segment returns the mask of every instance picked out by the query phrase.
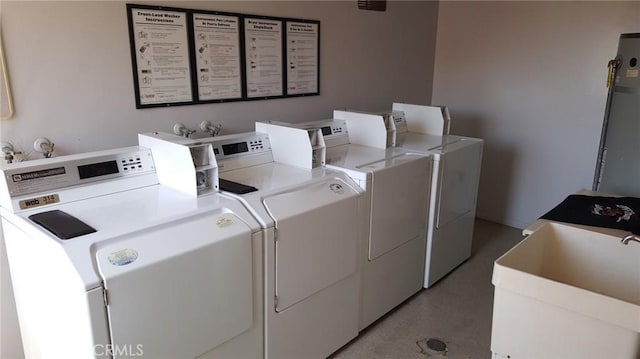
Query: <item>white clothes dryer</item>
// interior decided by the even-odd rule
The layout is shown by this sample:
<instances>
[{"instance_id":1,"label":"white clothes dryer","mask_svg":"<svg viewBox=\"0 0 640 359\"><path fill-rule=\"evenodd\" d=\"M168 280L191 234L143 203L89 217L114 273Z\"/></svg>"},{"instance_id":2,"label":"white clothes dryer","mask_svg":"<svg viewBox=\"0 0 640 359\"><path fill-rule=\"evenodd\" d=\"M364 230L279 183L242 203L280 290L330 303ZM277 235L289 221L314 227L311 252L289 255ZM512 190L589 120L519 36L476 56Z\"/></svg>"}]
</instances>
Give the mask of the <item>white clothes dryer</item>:
<instances>
[{"instance_id":1,"label":"white clothes dryer","mask_svg":"<svg viewBox=\"0 0 640 359\"><path fill-rule=\"evenodd\" d=\"M158 184L153 158L150 150L138 147L127 148L16 163L2 167L0 210L26 358L127 358L139 356L159 358L263 357L262 285L262 232L259 225L240 202L213 193L205 197L196 198Z\"/></svg>"},{"instance_id":2,"label":"white clothes dryer","mask_svg":"<svg viewBox=\"0 0 640 359\"><path fill-rule=\"evenodd\" d=\"M274 160L273 145L266 133L246 133L193 140L194 144L210 144L217 159L221 194L240 200L257 220L264 230L265 316L265 357L270 358L319 358L328 356L355 337L358 332L358 300L359 278L356 253L359 233L356 220L360 211L358 206L362 191L350 178L341 172L328 170L322 167L313 168L311 162L295 166ZM161 134L140 135L140 143L155 147L152 143L159 139L165 141L172 138ZM309 142L307 133L300 132L289 139L293 143L302 139ZM174 137L174 141L185 141Z\"/></svg>"},{"instance_id":3,"label":"white clothes dryer","mask_svg":"<svg viewBox=\"0 0 640 359\"><path fill-rule=\"evenodd\" d=\"M398 148L386 148L386 137L379 141L380 148L351 143L347 124L339 119L294 124L276 123L256 123L256 128L271 135L280 132L283 126L302 128L312 133L315 129L320 140L310 141L324 148L324 154L318 156L326 163L326 168L343 172L357 182L364 192L362 203L365 215L361 219L365 233L360 239L359 262L361 279L359 329L363 329L420 290L423 281L428 203L431 174L431 157ZM362 143L368 143L370 137L360 134L356 138Z\"/></svg>"},{"instance_id":4,"label":"white clothes dryer","mask_svg":"<svg viewBox=\"0 0 640 359\"><path fill-rule=\"evenodd\" d=\"M424 282L424 287L428 288L469 258L471 253L478 190L484 141L480 139L453 135L448 135L449 121L447 109L439 107L394 103L393 110L397 115L394 120L397 125L396 146L409 150L433 155L433 177L431 183L431 193Z\"/></svg>"}]
</instances>

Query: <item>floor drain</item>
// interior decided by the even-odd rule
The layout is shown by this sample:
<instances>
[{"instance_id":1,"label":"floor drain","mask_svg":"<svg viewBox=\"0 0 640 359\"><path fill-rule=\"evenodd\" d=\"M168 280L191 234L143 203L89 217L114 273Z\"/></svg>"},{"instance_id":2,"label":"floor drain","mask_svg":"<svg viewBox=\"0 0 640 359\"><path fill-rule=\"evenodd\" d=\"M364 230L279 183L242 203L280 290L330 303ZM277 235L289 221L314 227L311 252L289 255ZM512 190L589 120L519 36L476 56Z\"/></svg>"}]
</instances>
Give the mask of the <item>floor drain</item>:
<instances>
[{"instance_id":1,"label":"floor drain","mask_svg":"<svg viewBox=\"0 0 640 359\"><path fill-rule=\"evenodd\" d=\"M428 339L427 341L427 345L429 349L440 352L445 352L447 349L447 345L442 341L438 339Z\"/></svg>"},{"instance_id":2,"label":"floor drain","mask_svg":"<svg viewBox=\"0 0 640 359\"><path fill-rule=\"evenodd\" d=\"M434 357L446 357L448 351L447 344L443 340L432 338L428 338L430 339L425 339L421 340L416 343L421 349L421 353L429 357L433 356Z\"/></svg>"}]
</instances>

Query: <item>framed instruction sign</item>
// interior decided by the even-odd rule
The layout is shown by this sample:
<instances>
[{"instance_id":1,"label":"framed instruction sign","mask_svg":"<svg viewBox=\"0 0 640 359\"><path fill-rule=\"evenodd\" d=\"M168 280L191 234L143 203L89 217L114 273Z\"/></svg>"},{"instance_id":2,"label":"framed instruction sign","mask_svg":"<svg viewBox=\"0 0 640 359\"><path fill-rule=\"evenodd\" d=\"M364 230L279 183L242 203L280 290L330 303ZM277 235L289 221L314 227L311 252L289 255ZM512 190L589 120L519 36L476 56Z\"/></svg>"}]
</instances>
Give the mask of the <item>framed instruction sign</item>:
<instances>
[{"instance_id":1,"label":"framed instruction sign","mask_svg":"<svg viewBox=\"0 0 640 359\"><path fill-rule=\"evenodd\" d=\"M260 98L279 97L284 96L283 61L283 23L280 19L249 17L245 17L244 22L244 33L246 64L246 82L247 98Z\"/></svg>"},{"instance_id":2,"label":"framed instruction sign","mask_svg":"<svg viewBox=\"0 0 640 359\"><path fill-rule=\"evenodd\" d=\"M147 5L126 4L136 108L171 106L319 95L320 49L320 22L315 20L254 15L206 10L199 10Z\"/></svg>"},{"instance_id":3,"label":"framed instruction sign","mask_svg":"<svg viewBox=\"0 0 640 359\"><path fill-rule=\"evenodd\" d=\"M140 6L127 4L129 23L130 40L131 47L137 108L186 104L190 104L194 100L192 90L188 33L188 17L186 12L175 9Z\"/></svg>"},{"instance_id":4,"label":"framed instruction sign","mask_svg":"<svg viewBox=\"0 0 640 359\"><path fill-rule=\"evenodd\" d=\"M287 95L319 95L319 22L315 21L303 21L286 20L286 41Z\"/></svg>"},{"instance_id":5,"label":"framed instruction sign","mask_svg":"<svg viewBox=\"0 0 640 359\"><path fill-rule=\"evenodd\" d=\"M242 98L242 82L240 16L216 13L193 13L193 25L198 98L200 102Z\"/></svg>"}]
</instances>

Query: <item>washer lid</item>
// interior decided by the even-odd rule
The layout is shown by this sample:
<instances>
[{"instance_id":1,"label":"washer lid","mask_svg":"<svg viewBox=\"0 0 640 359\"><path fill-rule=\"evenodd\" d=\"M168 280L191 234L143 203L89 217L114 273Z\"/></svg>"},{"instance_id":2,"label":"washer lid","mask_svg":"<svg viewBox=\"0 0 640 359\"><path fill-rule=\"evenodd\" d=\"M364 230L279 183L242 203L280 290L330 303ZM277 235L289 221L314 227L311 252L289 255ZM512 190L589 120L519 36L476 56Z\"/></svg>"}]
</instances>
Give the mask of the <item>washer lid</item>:
<instances>
[{"instance_id":1,"label":"washer lid","mask_svg":"<svg viewBox=\"0 0 640 359\"><path fill-rule=\"evenodd\" d=\"M210 350L250 328L253 321L252 264L251 231L238 217L231 213L217 210L170 225L162 225L150 231L128 236L100 247L95 254L98 269L104 281L108 300L107 310L113 348L129 347L142 349L146 358L194 358ZM114 351L114 358L123 357Z\"/></svg>"}]
</instances>

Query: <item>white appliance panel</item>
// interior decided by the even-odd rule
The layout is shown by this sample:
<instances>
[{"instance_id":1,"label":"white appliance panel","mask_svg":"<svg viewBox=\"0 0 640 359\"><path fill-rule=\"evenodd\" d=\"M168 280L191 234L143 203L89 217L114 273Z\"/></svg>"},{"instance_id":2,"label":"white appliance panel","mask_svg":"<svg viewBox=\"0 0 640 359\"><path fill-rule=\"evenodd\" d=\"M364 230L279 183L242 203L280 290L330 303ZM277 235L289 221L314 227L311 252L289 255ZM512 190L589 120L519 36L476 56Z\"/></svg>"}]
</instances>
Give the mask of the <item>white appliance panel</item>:
<instances>
[{"instance_id":1,"label":"white appliance panel","mask_svg":"<svg viewBox=\"0 0 640 359\"><path fill-rule=\"evenodd\" d=\"M427 240L425 262L424 287L428 288L470 256L472 241L475 211L483 148L483 140L452 135L440 136L422 133L408 132L400 135L397 141L399 147L433 156L433 174L430 194L429 225L427 232Z\"/></svg>"},{"instance_id":2,"label":"white appliance panel","mask_svg":"<svg viewBox=\"0 0 640 359\"><path fill-rule=\"evenodd\" d=\"M316 293L353 274L356 270L357 228L354 224L357 220L357 202L358 192L342 180L335 178L305 186L297 190L266 197L264 203L276 224L276 246L275 279L277 302L275 311L282 311Z\"/></svg>"},{"instance_id":3,"label":"white appliance panel","mask_svg":"<svg viewBox=\"0 0 640 359\"><path fill-rule=\"evenodd\" d=\"M440 155L440 162L441 170L438 174L440 177L440 183L438 195L437 229L457 219L470 212L475 210L476 203L477 189L480 173L482 150L482 145L480 141L473 144L462 147L454 151L446 152Z\"/></svg>"},{"instance_id":4,"label":"white appliance panel","mask_svg":"<svg viewBox=\"0 0 640 359\"><path fill-rule=\"evenodd\" d=\"M371 186L372 190L369 253L368 259L373 260L413 239L423 236L426 230L426 217L429 193L431 164L431 157L407 154L384 161L387 166L373 173Z\"/></svg>"},{"instance_id":5,"label":"white appliance panel","mask_svg":"<svg viewBox=\"0 0 640 359\"><path fill-rule=\"evenodd\" d=\"M404 112L405 118L409 132L436 135L441 136L445 134L445 120L441 107L406 104L402 103L393 103L392 108L393 111L400 111Z\"/></svg>"},{"instance_id":6,"label":"white appliance panel","mask_svg":"<svg viewBox=\"0 0 640 359\"><path fill-rule=\"evenodd\" d=\"M113 345L124 346L141 344L145 355L152 358L169 357L192 358L202 354L252 327L253 317L253 295L251 230L235 214L216 211L168 226L159 226L152 231L122 238L99 247L96 252L97 265L108 293L108 314Z\"/></svg>"},{"instance_id":7,"label":"white appliance panel","mask_svg":"<svg viewBox=\"0 0 640 359\"><path fill-rule=\"evenodd\" d=\"M473 233L475 217L475 210L449 223L449 225L436 229L433 234L432 238L427 249L427 258L425 276L425 287L430 286L463 262L471 256L472 241L468 239L473 238Z\"/></svg>"},{"instance_id":8,"label":"white appliance panel","mask_svg":"<svg viewBox=\"0 0 640 359\"><path fill-rule=\"evenodd\" d=\"M360 330L370 325L411 296L422 289L424 279L425 251L425 243L423 238L416 238L373 261L368 261L364 258L366 270L363 274L362 283L362 292L361 297L366 299L361 304Z\"/></svg>"},{"instance_id":9,"label":"white appliance panel","mask_svg":"<svg viewBox=\"0 0 640 359\"><path fill-rule=\"evenodd\" d=\"M9 262L24 351L26 358L60 358L63 352L68 358L82 358L93 357L94 345L98 343L108 344L106 313L102 297L102 288L86 291L72 265L67 261L61 248L47 238L32 236L21 227L6 218L7 214L3 207L2 226Z\"/></svg>"}]
</instances>

